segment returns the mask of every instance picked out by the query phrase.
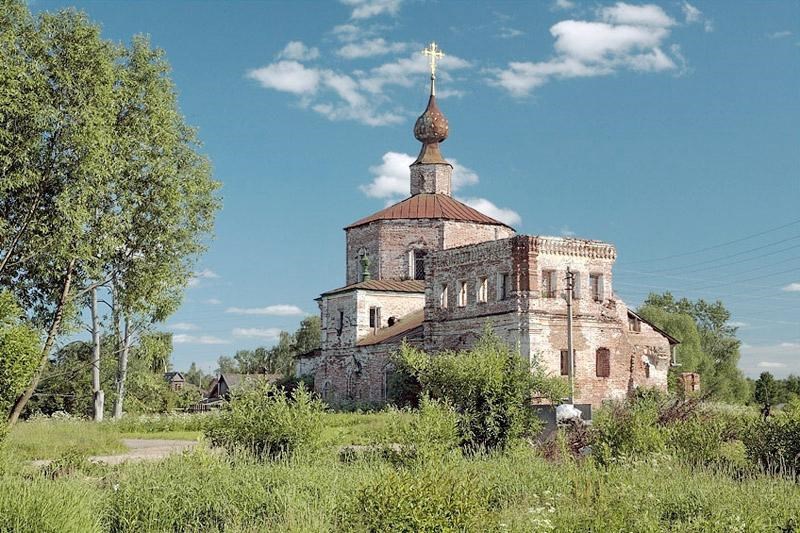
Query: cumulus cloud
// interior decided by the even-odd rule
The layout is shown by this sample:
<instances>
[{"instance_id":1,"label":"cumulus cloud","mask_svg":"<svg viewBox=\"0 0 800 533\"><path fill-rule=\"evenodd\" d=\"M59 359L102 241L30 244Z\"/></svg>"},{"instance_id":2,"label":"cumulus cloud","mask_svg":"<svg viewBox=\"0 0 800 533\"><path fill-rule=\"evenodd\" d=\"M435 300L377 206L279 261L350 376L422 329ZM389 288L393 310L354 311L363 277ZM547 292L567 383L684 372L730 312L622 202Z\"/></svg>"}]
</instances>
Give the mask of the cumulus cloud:
<instances>
[{"instance_id":1,"label":"cumulus cloud","mask_svg":"<svg viewBox=\"0 0 800 533\"><path fill-rule=\"evenodd\" d=\"M659 6L653 4L635 5L619 2L614 5L599 9L596 13L597 20L564 20L552 25L550 32L554 39L554 57L546 61L536 62L515 61L508 64L507 68L491 70L489 83L504 89L514 96L521 97L528 95L535 89L554 79L588 77L607 75L623 70L646 72L677 71L675 52L679 53L679 49L671 49L672 57L663 48L676 21Z\"/></svg>"},{"instance_id":2,"label":"cumulus cloud","mask_svg":"<svg viewBox=\"0 0 800 533\"><path fill-rule=\"evenodd\" d=\"M249 70L246 76L259 82L262 87L300 95L308 95L317 92L321 76L319 69L305 67L302 63L292 60L282 60L263 67Z\"/></svg>"},{"instance_id":3,"label":"cumulus cloud","mask_svg":"<svg viewBox=\"0 0 800 533\"><path fill-rule=\"evenodd\" d=\"M575 3L571 0L555 0L552 6L552 10L567 10L571 9L575 7Z\"/></svg>"},{"instance_id":4,"label":"cumulus cloud","mask_svg":"<svg viewBox=\"0 0 800 533\"><path fill-rule=\"evenodd\" d=\"M426 58L417 52L409 56L386 62L368 70L357 69L349 73L313 66L307 66L293 59L282 59L262 67L249 70L246 74L248 78L255 80L264 88L292 94L298 97L301 107L308 108L332 120L350 120L371 126L382 126L402 122L407 113L393 103L387 87L410 87L424 79L428 69ZM388 43L382 39L375 39L370 48L342 47L351 57L360 53L392 52L409 47L403 43ZM443 58L440 62L441 73L440 78L445 81L449 79L448 72L469 67L469 61L450 55Z\"/></svg>"},{"instance_id":5,"label":"cumulus cloud","mask_svg":"<svg viewBox=\"0 0 800 533\"><path fill-rule=\"evenodd\" d=\"M199 286L202 280L219 278L219 275L215 272L207 268L194 273L192 277L188 281L188 287L194 287Z\"/></svg>"},{"instance_id":6,"label":"cumulus cloud","mask_svg":"<svg viewBox=\"0 0 800 533\"><path fill-rule=\"evenodd\" d=\"M766 345L756 345L742 344L741 351L740 366L747 376L755 377L766 368L773 370L776 376L780 378L792 374L800 374L800 342L787 342Z\"/></svg>"},{"instance_id":7,"label":"cumulus cloud","mask_svg":"<svg viewBox=\"0 0 800 533\"><path fill-rule=\"evenodd\" d=\"M197 325L191 323L182 322L178 323L175 323L168 326L171 331L190 331L200 329Z\"/></svg>"},{"instance_id":8,"label":"cumulus cloud","mask_svg":"<svg viewBox=\"0 0 800 533\"><path fill-rule=\"evenodd\" d=\"M377 38L356 42L351 42L341 47L336 54L347 59L357 59L403 52L409 47L409 43L399 42L391 43L382 38Z\"/></svg>"},{"instance_id":9,"label":"cumulus cloud","mask_svg":"<svg viewBox=\"0 0 800 533\"><path fill-rule=\"evenodd\" d=\"M186 334L178 334L172 336L173 343L180 344L191 344L212 345L229 344L229 341L214 336L206 335L195 336Z\"/></svg>"},{"instance_id":10,"label":"cumulus cloud","mask_svg":"<svg viewBox=\"0 0 800 533\"><path fill-rule=\"evenodd\" d=\"M306 46L302 41L290 41L285 47L277 56L279 59L283 59L299 61L310 61L318 58L320 54L318 48Z\"/></svg>"},{"instance_id":11,"label":"cumulus cloud","mask_svg":"<svg viewBox=\"0 0 800 533\"><path fill-rule=\"evenodd\" d=\"M397 15L401 6L402 0L341 0L342 4L353 8L351 14L351 19L366 19L385 14L393 16Z\"/></svg>"},{"instance_id":12,"label":"cumulus cloud","mask_svg":"<svg viewBox=\"0 0 800 533\"><path fill-rule=\"evenodd\" d=\"M279 328L233 328L232 333L235 337L252 338L257 338L265 340L276 340L279 338L281 331Z\"/></svg>"},{"instance_id":13,"label":"cumulus cloud","mask_svg":"<svg viewBox=\"0 0 800 533\"><path fill-rule=\"evenodd\" d=\"M233 314L256 315L288 316L305 314L302 309L294 305L282 304L275 305L271 305L264 307L252 308L230 307L224 312Z\"/></svg>"},{"instance_id":14,"label":"cumulus cloud","mask_svg":"<svg viewBox=\"0 0 800 533\"><path fill-rule=\"evenodd\" d=\"M686 24L702 23L706 32L710 32L713 31L713 21L705 17L700 9L685 1L681 6L681 9L684 15L684 20Z\"/></svg>"},{"instance_id":15,"label":"cumulus cloud","mask_svg":"<svg viewBox=\"0 0 800 533\"><path fill-rule=\"evenodd\" d=\"M521 217L517 212L511 209L499 207L487 199L483 198L459 198L460 201L473 208L493 218L510 226L514 226L521 223Z\"/></svg>"},{"instance_id":16,"label":"cumulus cloud","mask_svg":"<svg viewBox=\"0 0 800 533\"><path fill-rule=\"evenodd\" d=\"M800 282L793 282L783 287L782 290L788 292L800 292Z\"/></svg>"},{"instance_id":17,"label":"cumulus cloud","mask_svg":"<svg viewBox=\"0 0 800 533\"><path fill-rule=\"evenodd\" d=\"M405 153L389 152L383 154L381 164L370 167L369 171L373 176L372 182L360 186L359 189L366 195L373 198L390 199L397 200L402 197L408 196L410 192L410 172L409 167L417 158ZM455 191L467 186L476 184L480 181L477 173L465 166L460 164L454 159L448 160L453 166L452 182L451 187Z\"/></svg>"}]
</instances>

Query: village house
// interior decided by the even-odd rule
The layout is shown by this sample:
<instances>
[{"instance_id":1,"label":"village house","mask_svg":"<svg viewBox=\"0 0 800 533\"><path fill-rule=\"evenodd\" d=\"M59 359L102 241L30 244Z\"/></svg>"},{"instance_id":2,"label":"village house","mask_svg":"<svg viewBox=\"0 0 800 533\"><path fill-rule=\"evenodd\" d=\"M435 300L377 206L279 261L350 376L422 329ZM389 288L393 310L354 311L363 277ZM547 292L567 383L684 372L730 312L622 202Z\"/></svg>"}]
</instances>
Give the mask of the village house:
<instances>
[{"instance_id":1,"label":"village house","mask_svg":"<svg viewBox=\"0 0 800 533\"><path fill-rule=\"evenodd\" d=\"M569 371L567 344L567 308L564 294L568 268L575 275L573 313L575 402L597 406L606 399L622 398L640 386L664 390L676 340L629 309L614 293L612 268L618 253L612 244L594 240L519 234L511 227L468 206L451 196L452 165L443 158L439 145L449 136L449 125L435 98L435 64L432 60L431 90L427 107L414 126L414 135L421 144L419 156L410 167L410 197L346 226L346 285L324 293L318 298L322 327L321 349L297 359L296 375L313 377L314 388L330 403L383 402L390 394L391 355L404 341L427 351L470 349L487 323L527 361L535 361L553 374L567 375Z\"/></svg>"},{"instance_id":2,"label":"village house","mask_svg":"<svg viewBox=\"0 0 800 533\"><path fill-rule=\"evenodd\" d=\"M173 372L167 372L164 374L164 378L170 388L174 391L178 391L182 390L185 384L185 379L181 372L171 371Z\"/></svg>"}]
</instances>

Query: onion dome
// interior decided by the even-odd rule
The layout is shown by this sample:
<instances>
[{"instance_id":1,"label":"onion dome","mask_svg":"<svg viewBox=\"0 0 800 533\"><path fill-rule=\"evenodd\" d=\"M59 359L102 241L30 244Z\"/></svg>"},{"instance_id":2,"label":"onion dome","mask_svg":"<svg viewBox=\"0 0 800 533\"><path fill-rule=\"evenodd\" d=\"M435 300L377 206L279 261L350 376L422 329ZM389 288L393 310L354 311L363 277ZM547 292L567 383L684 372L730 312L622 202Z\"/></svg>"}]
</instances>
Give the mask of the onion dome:
<instances>
[{"instance_id":1,"label":"onion dome","mask_svg":"<svg viewBox=\"0 0 800 533\"><path fill-rule=\"evenodd\" d=\"M422 115L417 119L414 128L414 135L423 145L419 155L415 163L446 163L441 154L438 144L442 142L448 137L449 127L447 119L437 106L435 95L431 94L426 108Z\"/></svg>"}]
</instances>

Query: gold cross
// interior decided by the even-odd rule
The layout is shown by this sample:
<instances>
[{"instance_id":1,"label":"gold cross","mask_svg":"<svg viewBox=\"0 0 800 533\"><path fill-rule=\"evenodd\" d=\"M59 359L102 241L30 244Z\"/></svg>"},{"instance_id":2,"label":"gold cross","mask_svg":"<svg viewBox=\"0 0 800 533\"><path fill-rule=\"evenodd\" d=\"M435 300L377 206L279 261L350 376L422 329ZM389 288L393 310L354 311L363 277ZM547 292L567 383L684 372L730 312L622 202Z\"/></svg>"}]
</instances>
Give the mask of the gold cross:
<instances>
[{"instance_id":1,"label":"gold cross","mask_svg":"<svg viewBox=\"0 0 800 533\"><path fill-rule=\"evenodd\" d=\"M429 62L431 73L432 78L436 77L435 76L437 60L442 58L444 54L437 46L436 42L431 42L429 46L422 51L422 54L429 57Z\"/></svg>"}]
</instances>

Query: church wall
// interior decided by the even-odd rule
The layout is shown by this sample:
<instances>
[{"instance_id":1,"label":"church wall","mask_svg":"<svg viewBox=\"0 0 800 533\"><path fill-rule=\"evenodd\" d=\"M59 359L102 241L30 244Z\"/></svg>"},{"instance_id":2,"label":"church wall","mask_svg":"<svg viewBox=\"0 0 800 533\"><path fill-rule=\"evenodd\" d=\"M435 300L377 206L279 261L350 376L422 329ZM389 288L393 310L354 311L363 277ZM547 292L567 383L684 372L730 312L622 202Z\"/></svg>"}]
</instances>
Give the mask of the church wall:
<instances>
[{"instance_id":1,"label":"church wall","mask_svg":"<svg viewBox=\"0 0 800 533\"><path fill-rule=\"evenodd\" d=\"M379 233L379 273L380 279L410 279L409 251L416 250L424 250L430 252L441 249L442 245L442 221L426 219L399 219L381 221Z\"/></svg>"},{"instance_id":2,"label":"church wall","mask_svg":"<svg viewBox=\"0 0 800 533\"><path fill-rule=\"evenodd\" d=\"M422 293L396 293L380 291L369 291L359 290L357 298L357 315L358 332L356 336L360 339L373 331L369 326L370 307L380 307L380 327L387 327L389 318L393 316L398 319L423 308L426 295Z\"/></svg>"},{"instance_id":3,"label":"church wall","mask_svg":"<svg viewBox=\"0 0 800 533\"><path fill-rule=\"evenodd\" d=\"M372 223L352 228L346 229L346 285L350 285L361 281L362 268L359 251L363 250L367 253L371 261L370 268L370 273L373 279L378 279L378 275L380 266L378 248L380 223Z\"/></svg>"},{"instance_id":4,"label":"church wall","mask_svg":"<svg viewBox=\"0 0 800 533\"><path fill-rule=\"evenodd\" d=\"M447 249L472 244L508 238L515 235L514 230L505 226L473 223L472 222L454 221L444 221L443 234L443 248Z\"/></svg>"},{"instance_id":5,"label":"church wall","mask_svg":"<svg viewBox=\"0 0 800 533\"><path fill-rule=\"evenodd\" d=\"M357 308L356 291L342 293L322 297L320 301L321 323L321 347L323 351L346 347L355 345L357 337Z\"/></svg>"}]
</instances>

